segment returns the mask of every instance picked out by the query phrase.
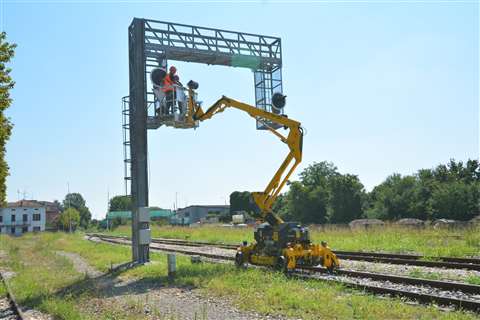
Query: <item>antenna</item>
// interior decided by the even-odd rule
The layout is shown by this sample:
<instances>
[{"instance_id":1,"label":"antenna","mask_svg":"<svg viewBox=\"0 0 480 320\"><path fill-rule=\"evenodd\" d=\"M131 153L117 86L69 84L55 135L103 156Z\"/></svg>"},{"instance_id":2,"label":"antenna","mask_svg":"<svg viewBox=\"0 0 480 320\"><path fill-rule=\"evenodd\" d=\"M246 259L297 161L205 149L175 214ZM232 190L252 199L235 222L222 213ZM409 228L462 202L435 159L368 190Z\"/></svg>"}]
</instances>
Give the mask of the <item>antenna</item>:
<instances>
[{"instance_id":1,"label":"antenna","mask_svg":"<svg viewBox=\"0 0 480 320\"><path fill-rule=\"evenodd\" d=\"M70 193L69 184L69 182L67 182L67 191L68 203L68 207L70 207L70 197L68 197Z\"/></svg>"},{"instance_id":2,"label":"antenna","mask_svg":"<svg viewBox=\"0 0 480 320\"><path fill-rule=\"evenodd\" d=\"M174 205L175 209L178 209L178 199L177 195L178 197L178 192L175 192L175 207Z\"/></svg>"}]
</instances>

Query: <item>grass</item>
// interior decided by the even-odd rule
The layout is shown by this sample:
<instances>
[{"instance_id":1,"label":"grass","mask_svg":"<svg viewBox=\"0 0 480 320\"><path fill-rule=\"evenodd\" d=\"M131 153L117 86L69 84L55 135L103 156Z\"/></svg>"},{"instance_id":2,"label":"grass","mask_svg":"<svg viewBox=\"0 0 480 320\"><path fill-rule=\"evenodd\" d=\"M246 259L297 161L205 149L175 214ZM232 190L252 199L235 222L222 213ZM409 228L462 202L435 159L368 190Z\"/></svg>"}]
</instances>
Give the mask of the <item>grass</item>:
<instances>
[{"instance_id":1,"label":"grass","mask_svg":"<svg viewBox=\"0 0 480 320\"><path fill-rule=\"evenodd\" d=\"M388 226L389 227L355 231L345 228L327 228L323 230L316 227L311 227L311 239L318 243L323 240L327 241L333 249L351 251L380 251L384 252L420 254L430 257L448 256L455 257L476 256L480 255L480 228L449 230L436 230L432 228L420 229L409 229L404 227ZM253 241L253 228L229 228L217 226L188 227L152 226L152 237L174 238L221 243L239 243L244 240ZM130 226L121 226L110 233L117 235L130 236Z\"/></svg>"},{"instance_id":2,"label":"grass","mask_svg":"<svg viewBox=\"0 0 480 320\"><path fill-rule=\"evenodd\" d=\"M471 275L466 278L466 282L470 284L480 285L480 276L475 276Z\"/></svg>"},{"instance_id":3,"label":"grass","mask_svg":"<svg viewBox=\"0 0 480 320\"><path fill-rule=\"evenodd\" d=\"M253 269L241 270L230 265L202 263L193 265L187 257L177 256L177 274L174 285L200 288L203 293L212 297L230 300L241 309L259 312L263 314L279 314L294 318L311 319L333 318L340 319L476 319L474 314L459 311L444 313L432 307L407 305L401 299L381 298L345 288L339 285L314 281L304 281L288 278L278 273ZM130 257L129 248L107 244L98 244L84 240L82 234L70 235L59 233L43 233L35 235L26 235L20 238L12 238L0 236L0 249L8 253L9 258L0 260L0 267L8 268L18 274L9 281L20 303L37 308L53 315L57 319L143 319L145 315L141 312L144 301L132 299L126 302L132 314L125 314L117 305L109 305L100 316L91 314L84 306L97 296L95 291L84 290L79 294L58 295L58 291L79 284L85 276L76 272L69 260L54 253L59 250L78 253L90 264L101 270L108 270L111 263L126 262ZM152 254L152 263L126 271L120 276L124 279L136 279L144 284L150 284L155 287L162 283L167 285L166 258L165 254ZM199 311L198 319L209 318L206 312ZM161 305L156 308L153 312L161 314Z\"/></svg>"},{"instance_id":4,"label":"grass","mask_svg":"<svg viewBox=\"0 0 480 320\"><path fill-rule=\"evenodd\" d=\"M0 282L0 298L5 297L6 297L7 293L7 292L6 288L2 282Z\"/></svg>"},{"instance_id":5,"label":"grass","mask_svg":"<svg viewBox=\"0 0 480 320\"><path fill-rule=\"evenodd\" d=\"M18 275L9 281L10 286L19 303L28 307L37 308L48 313L57 318L62 319L80 319L80 314L75 306L75 302L68 298L60 298L53 295L55 290L66 286L77 280L78 276L72 267L71 263L64 258L57 256L52 249L52 235L42 236L41 241L35 236L29 235L22 238L16 239L5 236L0 236L0 248L7 252L8 259L0 261L0 266L12 270Z\"/></svg>"},{"instance_id":6,"label":"grass","mask_svg":"<svg viewBox=\"0 0 480 320\"><path fill-rule=\"evenodd\" d=\"M426 279L433 280L441 280L442 278L441 274L437 272L426 272L419 268L415 268L408 273L408 274L410 277Z\"/></svg>"},{"instance_id":7,"label":"grass","mask_svg":"<svg viewBox=\"0 0 480 320\"><path fill-rule=\"evenodd\" d=\"M157 237L177 239L185 239L195 241L207 241L215 243L239 243L245 240L249 241L253 241L253 233L252 228L230 228L215 226L189 227L159 226L157 225L151 225L152 237ZM131 232L131 225L123 225L110 232L111 234L116 235L130 236Z\"/></svg>"}]
</instances>

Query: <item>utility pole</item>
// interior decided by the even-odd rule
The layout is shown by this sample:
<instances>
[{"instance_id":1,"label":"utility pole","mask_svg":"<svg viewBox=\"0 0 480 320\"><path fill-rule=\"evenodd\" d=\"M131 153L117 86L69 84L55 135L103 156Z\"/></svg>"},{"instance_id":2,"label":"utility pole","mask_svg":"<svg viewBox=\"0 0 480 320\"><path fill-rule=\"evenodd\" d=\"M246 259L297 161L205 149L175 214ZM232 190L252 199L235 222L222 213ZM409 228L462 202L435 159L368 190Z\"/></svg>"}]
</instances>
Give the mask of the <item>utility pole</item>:
<instances>
[{"instance_id":1,"label":"utility pole","mask_svg":"<svg viewBox=\"0 0 480 320\"><path fill-rule=\"evenodd\" d=\"M175 192L175 210L179 209L178 208L178 192Z\"/></svg>"},{"instance_id":2,"label":"utility pole","mask_svg":"<svg viewBox=\"0 0 480 320\"><path fill-rule=\"evenodd\" d=\"M107 188L107 214L106 218L107 224L107 232L109 229L108 217L110 202L109 204L110 199L109 196L109 188Z\"/></svg>"},{"instance_id":3,"label":"utility pole","mask_svg":"<svg viewBox=\"0 0 480 320\"><path fill-rule=\"evenodd\" d=\"M67 189L68 207L69 209L71 205L70 202L70 198L69 194L70 196L69 182L67 182ZM73 232L72 231L71 216L69 212L68 216L69 222L69 233Z\"/></svg>"}]
</instances>

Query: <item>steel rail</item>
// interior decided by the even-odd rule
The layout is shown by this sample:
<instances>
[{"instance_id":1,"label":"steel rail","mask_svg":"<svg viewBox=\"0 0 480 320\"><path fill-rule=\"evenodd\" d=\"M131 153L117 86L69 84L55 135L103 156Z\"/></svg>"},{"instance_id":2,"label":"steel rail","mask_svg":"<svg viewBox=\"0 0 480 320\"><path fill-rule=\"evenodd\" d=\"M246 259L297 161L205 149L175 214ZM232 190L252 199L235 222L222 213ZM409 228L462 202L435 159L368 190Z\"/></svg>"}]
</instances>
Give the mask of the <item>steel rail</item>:
<instances>
[{"instance_id":1,"label":"steel rail","mask_svg":"<svg viewBox=\"0 0 480 320\"><path fill-rule=\"evenodd\" d=\"M14 317L19 320L24 320L25 318L21 309L16 301L16 299L12 292L10 287L5 277L1 271L0 274L0 280L6 289L6 297L10 305L11 314L0 314L0 319L4 319L2 318L8 319L12 317L12 316L16 316Z\"/></svg>"},{"instance_id":2,"label":"steel rail","mask_svg":"<svg viewBox=\"0 0 480 320\"><path fill-rule=\"evenodd\" d=\"M389 288L366 284L352 283L334 279L324 279L313 276L316 273L329 273L325 268L317 267L300 267L293 273L297 277L326 281L332 281L350 287L367 291L378 294L385 294L410 298L425 303L436 303L442 305L450 306L471 311L480 312L480 302L478 301L461 299L452 297L447 297L434 294L429 294L393 288ZM338 269L334 274L357 278L369 278L374 280L420 286L428 286L439 289L453 291L451 290L474 294L480 294L480 286L454 282L432 280L390 275ZM230 256L173 248L160 248L156 246L151 246L151 249L157 251L174 252L187 255L201 256L212 259L233 261L234 257ZM128 245L130 240L126 237L122 237L95 235L100 240L116 244L121 244ZM120 238L125 242L120 242L114 239ZM312 274L306 274L301 272L307 272ZM175 245L182 245L177 242Z\"/></svg>"},{"instance_id":3,"label":"steel rail","mask_svg":"<svg viewBox=\"0 0 480 320\"><path fill-rule=\"evenodd\" d=\"M336 250L335 253L338 254L350 255L363 256L367 256L385 258L395 258L417 260L426 259L430 259L433 261L438 261L459 263L474 264L480 264L480 259L474 258L468 258L446 257L429 257L420 255L408 254L397 254L387 253L367 252L361 251L363 252L348 251Z\"/></svg>"},{"instance_id":4,"label":"steel rail","mask_svg":"<svg viewBox=\"0 0 480 320\"><path fill-rule=\"evenodd\" d=\"M464 283L449 281L432 280L428 279L401 276L361 271L338 269L334 273L338 275L343 275L358 278L367 278L380 281L388 281L394 283L423 286L427 286L443 290L456 291L472 294L480 294L480 285L476 285ZM302 267L299 269L312 271L318 273L325 273L329 272L325 268L317 267Z\"/></svg>"},{"instance_id":5,"label":"steel rail","mask_svg":"<svg viewBox=\"0 0 480 320\"><path fill-rule=\"evenodd\" d=\"M338 258L342 259L375 262L404 265L408 265L430 267L434 267L456 269L464 269L480 271L480 264L465 263L451 262L437 261L421 260L409 259L390 257L384 257L364 255L356 255L340 254L334 251Z\"/></svg>"},{"instance_id":6,"label":"steel rail","mask_svg":"<svg viewBox=\"0 0 480 320\"><path fill-rule=\"evenodd\" d=\"M374 253L362 252L357 252L339 251L334 251L339 258L344 259L362 261L378 262L394 264L409 265L458 269L466 269L480 271L480 259L463 258L437 257L434 261L428 260L420 260L426 257L410 255ZM230 249L235 250L239 245L225 244L220 244L204 242L170 239L152 239L153 243L173 244L171 245L178 244L197 247L202 246L212 246L225 249Z\"/></svg>"},{"instance_id":7,"label":"steel rail","mask_svg":"<svg viewBox=\"0 0 480 320\"><path fill-rule=\"evenodd\" d=\"M364 290L372 293L388 295L399 297L404 297L424 303L428 304L430 303L434 303L445 306L452 306L458 309L468 310L469 311L480 312L480 302L476 301L442 296L434 294L429 294L411 291L368 284L363 284L346 282L335 280L325 280L328 281L340 282L342 285L356 289ZM296 276L304 277L307 279L319 279L312 276L306 276L296 273Z\"/></svg>"},{"instance_id":8,"label":"steel rail","mask_svg":"<svg viewBox=\"0 0 480 320\"><path fill-rule=\"evenodd\" d=\"M349 260L375 262L403 265L407 265L456 269L464 269L480 271L480 259L470 258L442 257L428 257L417 255L395 254L368 252L358 252L334 250L334 252L339 258ZM196 247L205 246L211 246L224 249L234 250L239 246L233 244L217 243L185 240L181 239L174 239L152 238L152 243L157 243L188 246ZM106 235L107 237L118 238L126 238L128 237ZM435 259L433 260L423 260L421 259Z\"/></svg>"}]
</instances>

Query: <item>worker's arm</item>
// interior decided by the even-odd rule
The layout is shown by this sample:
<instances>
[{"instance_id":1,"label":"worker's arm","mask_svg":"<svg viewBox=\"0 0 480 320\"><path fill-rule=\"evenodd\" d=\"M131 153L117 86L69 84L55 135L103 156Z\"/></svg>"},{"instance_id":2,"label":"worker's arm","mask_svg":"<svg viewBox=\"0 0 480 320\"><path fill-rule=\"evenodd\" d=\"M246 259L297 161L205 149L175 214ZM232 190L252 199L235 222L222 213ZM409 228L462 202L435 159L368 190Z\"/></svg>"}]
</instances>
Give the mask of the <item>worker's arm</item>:
<instances>
[{"instance_id":1,"label":"worker's arm","mask_svg":"<svg viewBox=\"0 0 480 320\"><path fill-rule=\"evenodd\" d=\"M290 152L263 192L253 192L252 196L262 215L270 224L274 225L284 222L271 211L271 207L278 196L281 190L295 169L301 161L302 157L302 151L303 133L300 123L287 117L269 112L224 96L217 101L217 102L204 112L200 106L192 106L191 114L194 121L203 121L211 118L218 113L223 112L226 108L231 107L244 111L252 117L264 124L268 130L278 137L281 141L288 145ZM267 122L274 122L282 125L290 131L286 137L269 126Z\"/></svg>"}]
</instances>

